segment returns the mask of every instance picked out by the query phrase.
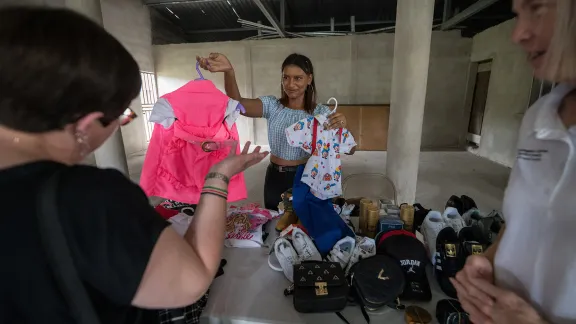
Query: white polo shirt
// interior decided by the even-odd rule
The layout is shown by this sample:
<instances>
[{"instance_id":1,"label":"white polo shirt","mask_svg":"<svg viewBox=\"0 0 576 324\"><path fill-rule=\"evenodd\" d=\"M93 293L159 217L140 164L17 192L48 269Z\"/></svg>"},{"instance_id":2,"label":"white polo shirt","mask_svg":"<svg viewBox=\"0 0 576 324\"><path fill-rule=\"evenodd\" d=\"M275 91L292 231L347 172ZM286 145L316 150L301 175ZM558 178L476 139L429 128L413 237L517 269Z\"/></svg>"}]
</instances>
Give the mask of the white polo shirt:
<instances>
[{"instance_id":1,"label":"white polo shirt","mask_svg":"<svg viewBox=\"0 0 576 324\"><path fill-rule=\"evenodd\" d=\"M574 88L561 84L549 94L536 102L525 115L520 132L518 146L517 160L510 177L504 200L503 215L507 224L505 233L500 243L495 259L495 275L497 285L512 290L530 302L548 320L555 324L562 323L576 323L576 127L567 130L560 119L558 109L562 99Z\"/></svg>"}]
</instances>

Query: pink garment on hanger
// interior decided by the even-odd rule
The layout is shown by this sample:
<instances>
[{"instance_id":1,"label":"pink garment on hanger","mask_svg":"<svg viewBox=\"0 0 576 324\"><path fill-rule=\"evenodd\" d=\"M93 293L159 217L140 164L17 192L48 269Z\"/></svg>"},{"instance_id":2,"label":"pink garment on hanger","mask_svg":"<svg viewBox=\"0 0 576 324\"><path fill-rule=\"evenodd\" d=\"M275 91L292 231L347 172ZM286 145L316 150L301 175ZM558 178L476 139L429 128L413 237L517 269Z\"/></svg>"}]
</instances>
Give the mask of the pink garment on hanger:
<instances>
[{"instance_id":1,"label":"pink garment on hanger","mask_svg":"<svg viewBox=\"0 0 576 324\"><path fill-rule=\"evenodd\" d=\"M172 106L176 120L170 127L166 128L160 124L155 124L145 159L140 182L142 188L148 196L156 196L185 203L194 204L198 203L205 178L211 167L229 155L230 140L236 141L233 147L239 155L240 151L238 130L235 124L230 128L224 120L229 98L215 87L211 81L205 80L199 80L190 82L173 92L162 96ZM248 198L244 177L242 173L230 178L228 201L232 202ZM206 152L202 149L202 142L213 141L217 143L229 143L216 151Z\"/></svg>"}]
</instances>

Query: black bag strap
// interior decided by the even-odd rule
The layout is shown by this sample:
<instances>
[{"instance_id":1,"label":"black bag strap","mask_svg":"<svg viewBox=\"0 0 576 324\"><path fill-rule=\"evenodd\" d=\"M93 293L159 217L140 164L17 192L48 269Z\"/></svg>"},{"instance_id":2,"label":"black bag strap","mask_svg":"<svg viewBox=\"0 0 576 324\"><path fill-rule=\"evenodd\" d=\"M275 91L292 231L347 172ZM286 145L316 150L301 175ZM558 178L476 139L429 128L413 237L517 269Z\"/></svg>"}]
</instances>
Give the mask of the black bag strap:
<instances>
[{"instance_id":1,"label":"black bag strap","mask_svg":"<svg viewBox=\"0 0 576 324\"><path fill-rule=\"evenodd\" d=\"M352 324L339 312L334 313L346 324Z\"/></svg>"},{"instance_id":2,"label":"black bag strap","mask_svg":"<svg viewBox=\"0 0 576 324\"><path fill-rule=\"evenodd\" d=\"M62 227L58 215L57 196L60 177L63 171L59 171L50 177L47 182L43 185L37 198L37 216L41 238L52 272L67 303L70 308L73 317L78 324L100 324L99 318L96 314L82 282L78 274Z\"/></svg>"}]
</instances>

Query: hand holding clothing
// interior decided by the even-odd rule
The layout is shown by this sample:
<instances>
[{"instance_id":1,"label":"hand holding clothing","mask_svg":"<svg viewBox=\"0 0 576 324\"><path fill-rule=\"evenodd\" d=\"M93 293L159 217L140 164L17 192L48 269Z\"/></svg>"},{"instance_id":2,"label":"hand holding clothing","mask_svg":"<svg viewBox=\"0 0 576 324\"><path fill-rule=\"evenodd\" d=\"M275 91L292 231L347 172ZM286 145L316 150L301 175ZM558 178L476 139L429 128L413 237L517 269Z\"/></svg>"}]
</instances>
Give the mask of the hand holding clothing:
<instances>
[{"instance_id":1,"label":"hand holding clothing","mask_svg":"<svg viewBox=\"0 0 576 324\"><path fill-rule=\"evenodd\" d=\"M334 113L328 116L328 129L333 129L346 128L347 126L347 121L345 115L341 113L337 112Z\"/></svg>"},{"instance_id":2,"label":"hand holding clothing","mask_svg":"<svg viewBox=\"0 0 576 324\"><path fill-rule=\"evenodd\" d=\"M223 72L232 71L233 67L228 59L225 55L218 53L212 53L206 58L197 56L196 59L202 69L207 70L211 72Z\"/></svg>"}]
</instances>

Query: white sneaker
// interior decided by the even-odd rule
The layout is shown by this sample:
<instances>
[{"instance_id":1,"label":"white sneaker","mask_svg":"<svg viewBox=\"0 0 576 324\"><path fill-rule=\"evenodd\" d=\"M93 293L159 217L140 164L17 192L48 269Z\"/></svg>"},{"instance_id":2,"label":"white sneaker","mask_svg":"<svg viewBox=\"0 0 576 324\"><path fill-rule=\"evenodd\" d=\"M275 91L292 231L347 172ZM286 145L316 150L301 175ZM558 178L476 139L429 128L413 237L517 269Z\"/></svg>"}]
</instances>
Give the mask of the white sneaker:
<instances>
[{"instance_id":1,"label":"white sneaker","mask_svg":"<svg viewBox=\"0 0 576 324\"><path fill-rule=\"evenodd\" d=\"M467 226L464 220L456 208L451 207L447 207L444 212L442 216L443 219L447 226L452 227L455 231L457 233L463 228Z\"/></svg>"},{"instance_id":2,"label":"white sneaker","mask_svg":"<svg viewBox=\"0 0 576 324\"><path fill-rule=\"evenodd\" d=\"M315 246L311 239L302 229L295 227L292 231L292 243L300 261L322 261L321 255Z\"/></svg>"},{"instance_id":3,"label":"white sneaker","mask_svg":"<svg viewBox=\"0 0 576 324\"><path fill-rule=\"evenodd\" d=\"M356 236L356 245L349 262L345 269L345 273L347 276L352 266L361 260L374 256L376 253L376 245L375 240L367 237Z\"/></svg>"},{"instance_id":4,"label":"white sneaker","mask_svg":"<svg viewBox=\"0 0 576 324\"><path fill-rule=\"evenodd\" d=\"M473 217L480 218L481 216L480 211L476 208L472 208L463 214L462 217L466 225L469 226L472 224Z\"/></svg>"},{"instance_id":5,"label":"white sneaker","mask_svg":"<svg viewBox=\"0 0 576 324\"><path fill-rule=\"evenodd\" d=\"M425 218L423 223L421 227L421 231L423 235L429 250L432 263L433 264L435 263L436 245L436 241L438 234L443 228L447 226L443 219L442 215L437 211L430 211Z\"/></svg>"},{"instance_id":6,"label":"white sneaker","mask_svg":"<svg viewBox=\"0 0 576 324\"><path fill-rule=\"evenodd\" d=\"M345 269L348 264L355 249L356 242L355 238L349 237L348 236L343 238L336 243L331 251L327 257L328 260L332 262L337 262L341 264L342 269Z\"/></svg>"},{"instance_id":7,"label":"white sneaker","mask_svg":"<svg viewBox=\"0 0 576 324\"><path fill-rule=\"evenodd\" d=\"M299 263L298 256L291 243L287 239L280 237L275 241L274 246L274 254L280 264L280 269L272 264L271 259L271 255L269 256L268 261L269 266L274 270L279 271L283 271L287 279L291 282L293 282L293 268L295 264Z\"/></svg>"}]
</instances>

